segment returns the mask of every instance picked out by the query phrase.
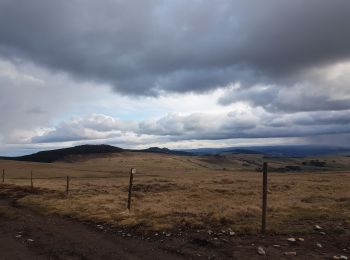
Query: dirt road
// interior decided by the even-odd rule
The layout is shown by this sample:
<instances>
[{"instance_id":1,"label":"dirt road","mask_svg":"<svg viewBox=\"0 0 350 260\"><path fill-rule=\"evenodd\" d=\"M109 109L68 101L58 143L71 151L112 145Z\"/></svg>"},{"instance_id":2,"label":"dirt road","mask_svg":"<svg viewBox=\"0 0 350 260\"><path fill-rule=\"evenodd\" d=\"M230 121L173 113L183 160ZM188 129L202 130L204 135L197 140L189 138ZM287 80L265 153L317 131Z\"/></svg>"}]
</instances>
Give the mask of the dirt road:
<instances>
[{"instance_id":1,"label":"dirt road","mask_svg":"<svg viewBox=\"0 0 350 260\"><path fill-rule=\"evenodd\" d=\"M16 196L0 193L0 260L24 259L28 260L35 259L164 259L292 259L330 259L335 255L344 255L349 256L350 239L348 233L337 235L323 235L318 233L302 236L306 241L293 243L287 241L288 236L231 236L227 233L215 232L208 234L208 230L192 231L175 230L164 232L136 233L131 230L114 229L102 224L81 222L72 219L49 215L45 215L28 208L18 206L16 201L19 194L24 195L26 191L20 193L16 190ZM265 249L266 255L258 255L257 250L258 245ZM297 256L287 256L284 252L296 252ZM317 242L323 247L317 247Z\"/></svg>"}]
</instances>

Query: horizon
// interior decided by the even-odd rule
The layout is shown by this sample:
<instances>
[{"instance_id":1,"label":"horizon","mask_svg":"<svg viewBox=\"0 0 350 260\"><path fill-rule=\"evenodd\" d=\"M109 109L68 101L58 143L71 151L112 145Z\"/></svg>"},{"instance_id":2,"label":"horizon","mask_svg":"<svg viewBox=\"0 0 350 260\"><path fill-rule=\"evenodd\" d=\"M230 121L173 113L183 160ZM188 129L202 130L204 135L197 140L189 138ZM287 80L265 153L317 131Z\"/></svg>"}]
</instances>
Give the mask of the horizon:
<instances>
[{"instance_id":1,"label":"horizon","mask_svg":"<svg viewBox=\"0 0 350 260\"><path fill-rule=\"evenodd\" d=\"M102 143L129 149L144 149L148 147L166 147L170 149L189 149L289 145L315 145L350 147L350 34L348 27L350 20L350 2L337 0L331 2L315 0L282 2L274 0L248 2L223 0L218 3L210 1L97 1L49 2L42 0L27 2L0 0L0 154L4 156L22 155L44 150L75 146L87 143Z\"/></svg>"},{"instance_id":2,"label":"horizon","mask_svg":"<svg viewBox=\"0 0 350 260\"><path fill-rule=\"evenodd\" d=\"M82 144L74 146L67 146L51 149L35 150L31 152L27 152L21 151L20 153L10 154L0 154L0 157L18 157L30 155L35 154L40 152L44 152L51 151L59 149L67 149L76 147L87 146L110 146L115 148L119 148L125 150L138 151L150 149L154 148L163 149L167 149L171 151L186 151L194 154L198 153L202 150L212 150L216 153L223 152L226 150L232 150L239 149L250 151L254 151L255 148L257 152L260 148L270 148L274 149L283 148L287 149L292 147L302 149L312 148L315 149L327 149L331 150L333 149L346 150L350 149L350 147L338 146L325 145L321 145L311 144L313 145L305 144L300 145L296 144L287 144L265 145L243 146L236 146L214 147L187 148L177 149L171 149L167 147L150 146L145 148L135 149L100 143L102 144L93 144L85 143L87 144Z\"/></svg>"}]
</instances>

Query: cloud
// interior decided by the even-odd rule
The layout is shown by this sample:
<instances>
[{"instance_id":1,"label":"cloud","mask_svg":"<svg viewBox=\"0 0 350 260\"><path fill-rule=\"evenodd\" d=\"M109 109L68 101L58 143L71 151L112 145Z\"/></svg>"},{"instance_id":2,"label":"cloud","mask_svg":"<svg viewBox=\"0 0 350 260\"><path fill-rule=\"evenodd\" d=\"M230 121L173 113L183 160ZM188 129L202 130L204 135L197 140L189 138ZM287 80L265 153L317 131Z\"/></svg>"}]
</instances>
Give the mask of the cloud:
<instances>
[{"instance_id":1,"label":"cloud","mask_svg":"<svg viewBox=\"0 0 350 260\"><path fill-rule=\"evenodd\" d=\"M96 89L93 85L87 84L76 84L64 75L60 74L50 74L47 70L37 67L30 63L13 63L0 59L0 139L1 143L25 143L30 141L31 136L40 134L52 126L57 119L68 110L78 107L78 111L86 100L90 99L96 100Z\"/></svg>"},{"instance_id":2,"label":"cloud","mask_svg":"<svg viewBox=\"0 0 350 260\"><path fill-rule=\"evenodd\" d=\"M94 114L84 118L75 118L61 124L53 130L48 131L39 136L32 137L33 143L45 143L90 140L106 140L111 139L117 143L121 139L123 144L129 137L132 144L137 144L141 143L145 140L159 141L160 140L169 142L197 140L219 140L239 138L265 138L288 137L305 137L319 135L346 134L350 134L350 122L349 111L333 112L315 112L309 113L305 112L293 114L285 114L278 117L261 109L255 109L251 108L244 111L233 111L229 113L195 113L184 115L173 113L157 119L137 121L123 121L107 116Z\"/></svg>"},{"instance_id":3,"label":"cloud","mask_svg":"<svg viewBox=\"0 0 350 260\"><path fill-rule=\"evenodd\" d=\"M167 136L174 140L178 139L183 140L188 139L186 140L194 139L198 140L203 139L223 139L232 138L239 132L250 129L255 128L258 118L249 111L239 113L239 114L232 112L227 114L223 113L194 113L187 115L175 114L177 113L169 114L159 119L150 120L146 120L139 123L139 128L138 133L143 134L149 134L163 136Z\"/></svg>"},{"instance_id":4,"label":"cloud","mask_svg":"<svg viewBox=\"0 0 350 260\"><path fill-rule=\"evenodd\" d=\"M19 139L18 132L22 132L36 126L42 122L50 120L50 118L59 108L55 106L53 101L48 102L47 98L50 95L55 95L59 98L58 91L49 92L42 80L31 75L29 70L22 70L10 63L0 60L0 117L1 121L0 128L0 134L3 138L7 137L14 140ZM55 108L49 111L44 109L51 104ZM40 100L40 105L36 101ZM23 127L19 127L21 124Z\"/></svg>"},{"instance_id":5,"label":"cloud","mask_svg":"<svg viewBox=\"0 0 350 260\"><path fill-rule=\"evenodd\" d=\"M257 86L247 89L243 88L239 89L229 90L218 100L219 104L228 105L233 103L245 101L254 106L260 106L271 112L290 112L313 111L321 111L344 110L350 109L350 97L342 97L340 98L332 97L332 93L325 94L325 91L320 90L318 93L315 89L307 85L297 85L289 88L283 88L276 86Z\"/></svg>"},{"instance_id":6,"label":"cloud","mask_svg":"<svg viewBox=\"0 0 350 260\"><path fill-rule=\"evenodd\" d=\"M33 137L32 140L33 143L48 143L61 142L74 141L89 140L108 139L122 136L125 132L134 130L137 124L130 121L123 121L113 118L109 116L98 114L92 114L91 116L84 118L73 118L68 122L64 122L59 125L53 130L48 131L42 135Z\"/></svg>"},{"instance_id":7,"label":"cloud","mask_svg":"<svg viewBox=\"0 0 350 260\"><path fill-rule=\"evenodd\" d=\"M218 99L218 103L222 105L228 105L237 102L245 101L254 106L260 106L271 112L288 112L315 111L323 111L346 110L350 109L350 90L349 86L350 78L350 62L346 62L314 68L304 71L303 76L303 81L290 86L276 85L266 85L260 84L247 88L239 84L234 85L229 89Z\"/></svg>"},{"instance_id":8,"label":"cloud","mask_svg":"<svg viewBox=\"0 0 350 260\"><path fill-rule=\"evenodd\" d=\"M29 2L16 0L0 0L0 55L13 60L23 59L32 61L53 71L65 72L78 79L108 83L118 92L134 95L157 95L164 92L172 92L205 91L238 82L244 85L266 84L285 85L294 84L302 80L302 70L315 66L333 63L349 59L350 53L350 34L348 27L350 20L350 2L342 0L309 0L281 1L277 0L257 1L234 1L224 0L216 2L191 0L167 1L152 0L148 1L97 1L89 0L57 1L33 0Z\"/></svg>"}]
</instances>

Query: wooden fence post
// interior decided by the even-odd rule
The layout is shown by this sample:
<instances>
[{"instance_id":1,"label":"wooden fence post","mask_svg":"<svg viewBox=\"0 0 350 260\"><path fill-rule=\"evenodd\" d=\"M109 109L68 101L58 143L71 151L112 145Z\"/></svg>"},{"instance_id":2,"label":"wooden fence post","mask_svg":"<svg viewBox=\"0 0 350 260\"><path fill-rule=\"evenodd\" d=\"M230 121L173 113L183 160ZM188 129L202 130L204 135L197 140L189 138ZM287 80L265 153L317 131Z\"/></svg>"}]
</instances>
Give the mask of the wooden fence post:
<instances>
[{"instance_id":1,"label":"wooden fence post","mask_svg":"<svg viewBox=\"0 0 350 260\"><path fill-rule=\"evenodd\" d=\"M4 184L5 180L5 170L3 168L2 177L2 181Z\"/></svg>"},{"instance_id":2,"label":"wooden fence post","mask_svg":"<svg viewBox=\"0 0 350 260\"><path fill-rule=\"evenodd\" d=\"M268 175L267 166L268 168L267 162L264 162L263 165L263 184L262 209L262 221L261 232L263 235L266 231L266 223L267 205L267 201L268 183Z\"/></svg>"},{"instance_id":3,"label":"wooden fence post","mask_svg":"<svg viewBox=\"0 0 350 260\"><path fill-rule=\"evenodd\" d=\"M128 203L127 207L129 211L130 210L131 204L131 195L132 191L133 179L133 174L137 173L136 172L136 169L135 168L131 168L130 175L129 185L128 196Z\"/></svg>"},{"instance_id":4,"label":"wooden fence post","mask_svg":"<svg viewBox=\"0 0 350 260\"><path fill-rule=\"evenodd\" d=\"M31 169L30 177L31 185L31 189L33 189L33 173Z\"/></svg>"},{"instance_id":5,"label":"wooden fence post","mask_svg":"<svg viewBox=\"0 0 350 260\"><path fill-rule=\"evenodd\" d=\"M66 192L67 196L69 192L69 183L70 179L68 175L66 178Z\"/></svg>"}]
</instances>

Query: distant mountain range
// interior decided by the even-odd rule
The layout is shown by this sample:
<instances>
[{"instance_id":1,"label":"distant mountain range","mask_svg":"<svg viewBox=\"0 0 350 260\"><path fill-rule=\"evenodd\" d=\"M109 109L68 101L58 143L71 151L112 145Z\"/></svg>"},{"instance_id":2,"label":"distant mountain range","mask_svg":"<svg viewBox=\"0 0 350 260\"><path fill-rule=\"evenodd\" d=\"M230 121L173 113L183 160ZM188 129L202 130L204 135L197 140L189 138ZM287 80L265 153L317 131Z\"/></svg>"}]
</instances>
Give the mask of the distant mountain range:
<instances>
[{"instance_id":1,"label":"distant mountain range","mask_svg":"<svg viewBox=\"0 0 350 260\"><path fill-rule=\"evenodd\" d=\"M305 145L277 145L275 146L262 146L240 147L214 148L185 149L184 151L199 155L205 155L225 153L230 153L253 154L263 154L269 156L303 157L308 156L315 156L322 155L335 154L350 153L350 148L327 146Z\"/></svg>"},{"instance_id":2,"label":"distant mountain range","mask_svg":"<svg viewBox=\"0 0 350 260\"><path fill-rule=\"evenodd\" d=\"M263 146L241 147L215 148L206 148L177 150L171 150L167 148L152 147L147 149L136 150L130 149L124 149L109 145L101 144L103 145L83 145L67 148L37 152L33 154L23 156L11 157L0 157L0 159L37 162L49 163L62 160L68 156L75 155L100 154L107 154L127 152L135 152L154 153L174 155L184 156L207 155L227 153L238 154L262 154L266 156L293 157L301 157L334 154L339 154L350 153L350 148L345 148L322 146L293 145L283 146Z\"/></svg>"}]
</instances>

